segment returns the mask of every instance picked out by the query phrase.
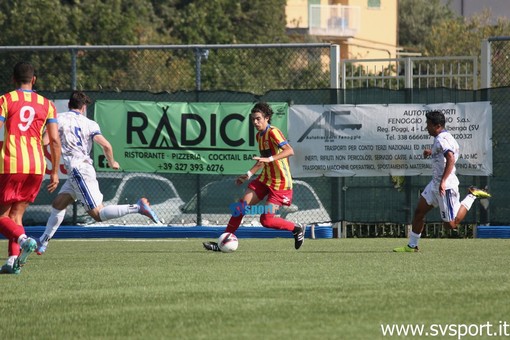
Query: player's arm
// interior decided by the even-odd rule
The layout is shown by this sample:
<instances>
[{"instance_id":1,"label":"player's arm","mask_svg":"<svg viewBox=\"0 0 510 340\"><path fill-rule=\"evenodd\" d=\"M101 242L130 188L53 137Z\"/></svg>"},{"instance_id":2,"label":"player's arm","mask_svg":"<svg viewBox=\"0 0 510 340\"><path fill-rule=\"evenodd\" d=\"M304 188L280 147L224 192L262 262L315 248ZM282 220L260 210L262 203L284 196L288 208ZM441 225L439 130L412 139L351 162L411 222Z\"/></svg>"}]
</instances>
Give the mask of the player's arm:
<instances>
[{"instance_id":1,"label":"player's arm","mask_svg":"<svg viewBox=\"0 0 510 340\"><path fill-rule=\"evenodd\" d=\"M93 138L93 141L99 145L101 147L110 167L116 170L120 168L120 167L119 163L115 161L113 153L113 149L110 143L104 136L100 134L96 134Z\"/></svg>"},{"instance_id":2,"label":"player's arm","mask_svg":"<svg viewBox=\"0 0 510 340\"><path fill-rule=\"evenodd\" d=\"M236 184L241 184L245 181L251 178L252 175L256 173L262 168L264 167L264 163L269 163L274 161L292 156L294 153L293 149L288 142L281 147L282 151L277 154L273 156L267 157L262 157L256 156L252 158L257 161L255 164L247 173L240 176L236 179Z\"/></svg>"},{"instance_id":3,"label":"player's arm","mask_svg":"<svg viewBox=\"0 0 510 340\"><path fill-rule=\"evenodd\" d=\"M235 182L238 186L239 185L243 183L247 180L249 179L262 168L264 167L264 164L258 161L250 169L244 174L237 177Z\"/></svg>"},{"instance_id":4,"label":"player's arm","mask_svg":"<svg viewBox=\"0 0 510 340\"><path fill-rule=\"evenodd\" d=\"M54 191L57 187L59 183L59 179L58 172L60 162L61 152L61 144L59 135L58 130L58 122L51 122L46 124L46 133L51 157L52 167L50 175L50 182L47 187L47 189L50 193Z\"/></svg>"},{"instance_id":5,"label":"player's arm","mask_svg":"<svg viewBox=\"0 0 510 340\"><path fill-rule=\"evenodd\" d=\"M446 190L446 180L448 177L453 171L454 166L455 164L455 160L454 153L450 150L444 154L444 156L446 160L445 168L441 179L439 190L441 195L444 195Z\"/></svg>"}]
</instances>

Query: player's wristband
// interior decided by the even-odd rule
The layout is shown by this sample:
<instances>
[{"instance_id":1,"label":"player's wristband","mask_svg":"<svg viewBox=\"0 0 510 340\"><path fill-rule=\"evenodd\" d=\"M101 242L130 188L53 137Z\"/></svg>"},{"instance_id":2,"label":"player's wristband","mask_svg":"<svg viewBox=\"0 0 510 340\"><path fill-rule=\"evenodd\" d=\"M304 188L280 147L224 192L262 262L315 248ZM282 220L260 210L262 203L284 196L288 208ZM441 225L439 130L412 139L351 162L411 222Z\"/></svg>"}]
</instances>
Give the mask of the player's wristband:
<instances>
[{"instance_id":1,"label":"player's wristband","mask_svg":"<svg viewBox=\"0 0 510 340\"><path fill-rule=\"evenodd\" d=\"M248 177L249 180L253 175L254 174L250 171L246 171L248 172L246 173Z\"/></svg>"},{"instance_id":2,"label":"player's wristband","mask_svg":"<svg viewBox=\"0 0 510 340\"><path fill-rule=\"evenodd\" d=\"M274 160L273 156L271 156L268 158L270 162L273 162Z\"/></svg>"}]
</instances>

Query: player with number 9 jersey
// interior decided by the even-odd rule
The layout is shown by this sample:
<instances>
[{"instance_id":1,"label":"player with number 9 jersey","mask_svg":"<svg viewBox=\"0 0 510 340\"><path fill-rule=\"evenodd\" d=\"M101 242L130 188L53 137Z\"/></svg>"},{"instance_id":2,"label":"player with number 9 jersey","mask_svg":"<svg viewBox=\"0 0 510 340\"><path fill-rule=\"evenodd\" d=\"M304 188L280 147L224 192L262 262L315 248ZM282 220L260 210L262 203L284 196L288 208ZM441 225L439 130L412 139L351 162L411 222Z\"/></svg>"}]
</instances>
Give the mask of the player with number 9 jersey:
<instances>
[{"instance_id":1,"label":"player with number 9 jersey","mask_svg":"<svg viewBox=\"0 0 510 340\"><path fill-rule=\"evenodd\" d=\"M0 173L9 174L45 174L46 164L42 146L42 133L44 128L47 123L57 123L56 116L56 112L54 104L46 98L30 90L17 89L3 95L0 99L0 121L4 123L4 141L0 153Z\"/></svg>"},{"instance_id":2,"label":"player with number 9 jersey","mask_svg":"<svg viewBox=\"0 0 510 340\"><path fill-rule=\"evenodd\" d=\"M34 201L39 191L46 169L46 163L42 145L44 129L47 136L53 166L50 172L50 182L47 187L50 193L56 189L59 183L58 168L61 153L55 107L48 99L36 93L32 88L36 81L35 69L30 63L21 61L15 65L13 71L13 78L16 89L5 94L0 97L0 127L4 133L0 151L0 232L8 241L8 252L9 256L6 262L0 269L0 273L7 274L19 274L22 266L26 263L28 256L37 248L37 241L27 236L22 223L23 215L29 204Z\"/></svg>"}]
</instances>

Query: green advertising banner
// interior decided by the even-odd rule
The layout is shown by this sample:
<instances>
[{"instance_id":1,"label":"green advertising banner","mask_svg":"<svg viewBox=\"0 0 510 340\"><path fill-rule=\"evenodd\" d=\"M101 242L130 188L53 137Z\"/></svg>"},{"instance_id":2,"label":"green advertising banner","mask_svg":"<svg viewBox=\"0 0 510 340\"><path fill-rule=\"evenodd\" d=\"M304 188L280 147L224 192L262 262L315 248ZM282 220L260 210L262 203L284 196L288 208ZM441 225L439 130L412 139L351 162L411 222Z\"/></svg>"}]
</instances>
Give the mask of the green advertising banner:
<instances>
[{"instance_id":1,"label":"green advertising banner","mask_svg":"<svg viewBox=\"0 0 510 340\"><path fill-rule=\"evenodd\" d=\"M252 157L258 155L258 147L255 138L256 132L249 118L253 103L187 103L110 100L101 100L95 102L95 120L100 125L103 136L112 144L115 158L125 171L140 172L190 173L203 174L219 174L234 175L246 172L254 163ZM274 113L270 124L280 128L287 137L288 103L270 103ZM96 169L103 171L108 170L101 148L94 145L94 160Z\"/></svg>"}]
</instances>

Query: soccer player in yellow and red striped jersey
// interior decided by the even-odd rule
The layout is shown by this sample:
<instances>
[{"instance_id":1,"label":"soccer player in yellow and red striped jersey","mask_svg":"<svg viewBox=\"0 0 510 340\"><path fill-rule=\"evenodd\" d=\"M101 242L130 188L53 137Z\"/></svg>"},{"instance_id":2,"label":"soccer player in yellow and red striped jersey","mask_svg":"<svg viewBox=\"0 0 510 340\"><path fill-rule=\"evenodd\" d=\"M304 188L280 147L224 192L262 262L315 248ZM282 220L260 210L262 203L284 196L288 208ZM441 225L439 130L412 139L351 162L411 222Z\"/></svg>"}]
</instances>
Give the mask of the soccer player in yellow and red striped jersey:
<instances>
[{"instance_id":1,"label":"soccer player in yellow and red striped jersey","mask_svg":"<svg viewBox=\"0 0 510 340\"><path fill-rule=\"evenodd\" d=\"M26 235L22 223L24 213L29 204L33 202L39 191L46 169L46 165L42 145L42 135L45 127L49 138L51 158L53 166L51 171L48 189L51 193L57 188L59 180L58 175L58 167L61 151L55 107L49 100L33 91L33 86L36 80L35 71L32 65L26 62L19 62L14 66L13 79L17 89L0 97L0 128L4 127L4 139L0 152L0 232L9 240L9 257L5 265L1 266L0 273L17 274L37 245L36 241Z\"/></svg>"},{"instance_id":2,"label":"soccer player in yellow and red striped jersey","mask_svg":"<svg viewBox=\"0 0 510 340\"><path fill-rule=\"evenodd\" d=\"M294 153L290 154L291 147L281 131L277 128L268 124L263 130L259 130L256 136L261 157L268 158L273 157L274 161L265 163L265 165L262 169L262 173L258 176L258 180L267 186L277 190L292 190L292 181L288 157ZM256 124L265 120L262 115L259 117L255 117L254 124ZM289 155L284 155L276 160L274 160L274 155L281 153L282 152L289 153ZM261 128L265 124L260 124Z\"/></svg>"},{"instance_id":3,"label":"soccer player in yellow and red striped jersey","mask_svg":"<svg viewBox=\"0 0 510 340\"><path fill-rule=\"evenodd\" d=\"M281 206L290 206L292 202L292 180L288 158L294 154L293 149L279 128L270 125L273 112L270 106L266 103L261 102L256 104L251 111L250 118L257 131L256 137L259 147L260 157L253 157L257 162L247 173L240 176L236 179L236 184L240 185L261 169L261 174L249 184L241 201L241 207L248 205L255 205L265 198L268 209L260 216L260 221L263 226L269 228L289 231L293 233L295 241L295 249L299 249L304 240L305 227L275 216L275 212L279 210ZM225 232L234 233L240 225L244 216L244 211L239 211L239 214L232 215L227 225ZM204 246L207 250L219 251L218 243L205 241Z\"/></svg>"}]
</instances>

